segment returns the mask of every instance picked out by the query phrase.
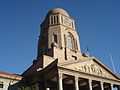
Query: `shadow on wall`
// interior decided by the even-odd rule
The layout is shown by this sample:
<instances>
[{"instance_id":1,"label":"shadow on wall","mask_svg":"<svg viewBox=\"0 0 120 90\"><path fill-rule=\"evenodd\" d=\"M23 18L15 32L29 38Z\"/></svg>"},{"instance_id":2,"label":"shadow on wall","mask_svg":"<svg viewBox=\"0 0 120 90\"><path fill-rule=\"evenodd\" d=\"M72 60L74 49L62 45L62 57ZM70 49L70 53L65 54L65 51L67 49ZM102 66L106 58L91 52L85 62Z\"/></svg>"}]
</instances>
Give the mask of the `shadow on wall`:
<instances>
[{"instance_id":1,"label":"shadow on wall","mask_svg":"<svg viewBox=\"0 0 120 90\"><path fill-rule=\"evenodd\" d=\"M16 83L12 85L9 85L8 90L19 90L19 84L21 83Z\"/></svg>"}]
</instances>

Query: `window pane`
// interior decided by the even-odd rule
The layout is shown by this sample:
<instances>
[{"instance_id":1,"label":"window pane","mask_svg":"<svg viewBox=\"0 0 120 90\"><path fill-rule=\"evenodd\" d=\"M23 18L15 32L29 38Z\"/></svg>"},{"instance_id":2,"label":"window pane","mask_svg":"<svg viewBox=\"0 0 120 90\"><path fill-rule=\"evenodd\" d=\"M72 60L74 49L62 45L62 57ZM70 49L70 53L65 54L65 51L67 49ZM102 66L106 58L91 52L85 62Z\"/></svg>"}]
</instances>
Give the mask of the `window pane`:
<instances>
[{"instance_id":1,"label":"window pane","mask_svg":"<svg viewBox=\"0 0 120 90\"><path fill-rule=\"evenodd\" d=\"M68 37L68 48L72 49L73 45L72 47L72 38L69 34Z\"/></svg>"}]
</instances>

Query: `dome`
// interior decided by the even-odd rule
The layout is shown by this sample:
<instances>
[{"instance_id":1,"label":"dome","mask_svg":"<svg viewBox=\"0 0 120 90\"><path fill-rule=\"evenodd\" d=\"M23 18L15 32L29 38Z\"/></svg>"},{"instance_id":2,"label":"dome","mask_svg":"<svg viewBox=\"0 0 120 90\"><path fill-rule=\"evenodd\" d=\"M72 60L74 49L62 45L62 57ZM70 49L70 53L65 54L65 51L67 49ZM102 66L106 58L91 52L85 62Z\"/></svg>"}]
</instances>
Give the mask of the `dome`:
<instances>
[{"instance_id":1,"label":"dome","mask_svg":"<svg viewBox=\"0 0 120 90\"><path fill-rule=\"evenodd\" d=\"M63 9L59 8L55 8L51 10L47 13L47 16L53 14L59 13L64 15L68 17L70 17L68 13Z\"/></svg>"}]
</instances>

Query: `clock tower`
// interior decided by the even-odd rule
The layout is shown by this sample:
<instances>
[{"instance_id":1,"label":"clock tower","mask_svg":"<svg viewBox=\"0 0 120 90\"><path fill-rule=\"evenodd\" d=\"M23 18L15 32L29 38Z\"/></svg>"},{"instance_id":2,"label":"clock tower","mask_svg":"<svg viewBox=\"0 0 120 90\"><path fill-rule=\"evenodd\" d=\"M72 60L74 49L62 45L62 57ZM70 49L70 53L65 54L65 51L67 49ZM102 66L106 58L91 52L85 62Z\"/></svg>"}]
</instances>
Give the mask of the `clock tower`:
<instances>
[{"instance_id":1,"label":"clock tower","mask_svg":"<svg viewBox=\"0 0 120 90\"><path fill-rule=\"evenodd\" d=\"M40 26L41 28L41 32L39 37L38 46L38 53L37 57L38 61L39 59L42 55L46 55L50 56L54 58L58 58L59 60L59 62L63 62L73 60L77 60L82 57L81 51L80 49L79 38L77 32L75 28L75 20L70 17L68 13L64 10L60 8L56 8L51 10L47 13L47 14L44 21L43 22Z\"/></svg>"},{"instance_id":2,"label":"clock tower","mask_svg":"<svg viewBox=\"0 0 120 90\"><path fill-rule=\"evenodd\" d=\"M98 60L94 57L90 57L85 54L82 54L80 48L79 39L75 26L75 22L66 11L60 8L57 8L50 10L47 14L44 20L40 26L41 30L38 42L38 52L36 60L34 60L32 65L22 74L25 78L24 80L23 78L23 83L24 87L28 85L27 89L30 85L32 87L31 89L33 90L38 90L38 88L41 90L113 90L114 87L116 87L120 90L119 85L120 87L120 78L114 73L110 70ZM37 89L33 88L37 86Z\"/></svg>"}]
</instances>

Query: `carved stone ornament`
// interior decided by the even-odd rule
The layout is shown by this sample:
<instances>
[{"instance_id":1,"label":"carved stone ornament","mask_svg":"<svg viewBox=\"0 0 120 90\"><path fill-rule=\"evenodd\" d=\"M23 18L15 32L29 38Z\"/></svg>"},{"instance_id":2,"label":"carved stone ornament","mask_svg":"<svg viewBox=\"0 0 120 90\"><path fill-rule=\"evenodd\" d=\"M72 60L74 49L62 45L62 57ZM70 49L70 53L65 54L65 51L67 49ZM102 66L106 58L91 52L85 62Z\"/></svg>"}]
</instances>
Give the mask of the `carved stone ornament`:
<instances>
[{"instance_id":1,"label":"carved stone ornament","mask_svg":"<svg viewBox=\"0 0 120 90\"><path fill-rule=\"evenodd\" d=\"M75 70L87 73L100 76L107 77L108 77L107 73L102 70L102 69L98 67L94 64L88 65L87 64L82 66L76 67L74 68Z\"/></svg>"}]
</instances>

